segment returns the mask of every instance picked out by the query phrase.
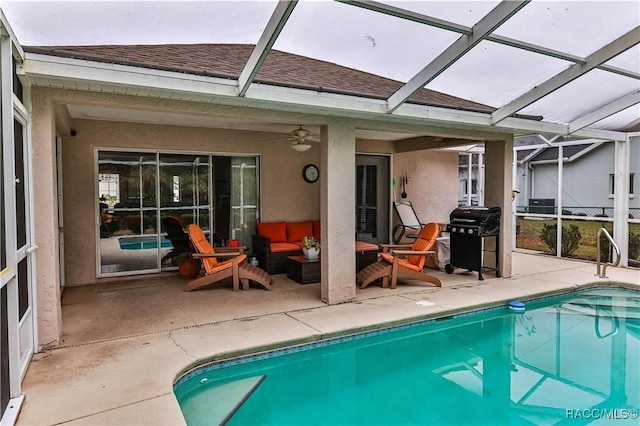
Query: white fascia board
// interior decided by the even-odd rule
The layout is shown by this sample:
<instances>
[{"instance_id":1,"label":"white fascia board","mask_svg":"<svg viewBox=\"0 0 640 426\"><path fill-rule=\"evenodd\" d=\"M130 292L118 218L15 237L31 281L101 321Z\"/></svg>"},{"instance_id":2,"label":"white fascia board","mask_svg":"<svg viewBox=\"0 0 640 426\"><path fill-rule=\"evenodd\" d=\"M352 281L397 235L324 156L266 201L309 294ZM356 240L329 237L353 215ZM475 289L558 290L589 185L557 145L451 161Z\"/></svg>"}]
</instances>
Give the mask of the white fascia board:
<instances>
[{"instance_id":1,"label":"white fascia board","mask_svg":"<svg viewBox=\"0 0 640 426\"><path fill-rule=\"evenodd\" d=\"M239 96L244 96L249 86L262 65L272 47L297 4L297 1L279 0L279 1L269 21L263 30L262 34L239 77L238 82L238 92Z\"/></svg>"},{"instance_id":2,"label":"white fascia board","mask_svg":"<svg viewBox=\"0 0 640 426\"><path fill-rule=\"evenodd\" d=\"M269 103L282 103L294 105L297 112L319 113L318 108L323 109L325 114L336 109L338 114L329 113L328 115L339 115L353 117L370 118L371 114L381 114L386 115L386 104L384 100L379 100L354 96L338 94L264 84L253 84L248 91L245 97L247 100L258 101L263 101Z\"/></svg>"},{"instance_id":3,"label":"white fascia board","mask_svg":"<svg viewBox=\"0 0 640 426\"><path fill-rule=\"evenodd\" d=\"M595 144L612 143L615 141L613 140L589 139L580 139L582 140L568 141L557 143L552 145L552 147L562 146L564 147L569 146L589 144ZM514 151L518 151L534 149L538 149L551 148L547 145L541 144L534 145L530 145L514 147Z\"/></svg>"},{"instance_id":4,"label":"white fascia board","mask_svg":"<svg viewBox=\"0 0 640 426\"><path fill-rule=\"evenodd\" d=\"M590 113L586 114L570 123L569 124L569 132L572 133L587 126L599 121L628 108L639 103L640 103L640 90L638 90L614 101Z\"/></svg>"},{"instance_id":5,"label":"white fascia board","mask_svg":"<svg viewBox=\"0 0 640 426\"><path fill-rule=\"evenodd\" d=\"M547 147L540 147L536 149L534 149L534 151L521 160L517 161L520 166L521 164L529 162L529 161Z\"/></svg>"},{"instance_id":6,"label":"white fascia board","mask_svg":"<svg viewBox=\"0 0 640 426\"><path fill-rule=\"evenodd\" d=\"M568 162L571 162L575 160L592 151L602 145L605 142L599 141L601 142L592 143L591 146L590 146L570 157L568 157Z\"/></svg>"},{"instance_id":7,"label":"white fascia board","mask_svg":"<svg viewBox=\"0 0 640 426\"><path fill-rule=\"evenodd\" d=\"M479 21L473 27L471 35L463 35L459 38L413 77L387 100L388 106L388 112L393 112L410 97L438 76L494 31L527 4L532 0L513 1L505 0L500 3Z\"/></svg>"},{"instance_id":8,"label":"white fascia board","mask_svg":"<svg viewBox=\"0 0 640 426\"><path fill-rule=\"evenodd\" d=\"M558 163L557 159L551 159L549 160L530 161L529 164L531 165L535 165L552 164L556 164ZM563 164L564 163L568 161L568 158L567 157L563 157L562 160Z\"/></svg>"},{"instance_id":9,"label":"white fascia board","mask_svg":"<svg viewBox=\"0 0 640 426\"><path fill-rule=\"evenodd\" d=\"M538 85L529 91L508 103L500 108L492 114L493 122L497 124L508 117L588 72L594 68L604 63L623 52L640 43L640 27L636 27L622 36L588 56L584 64L577 63Z\"/></svg>"},{"instance_id":10,"label":"white fascia board","mask_svg":"<svg viewBox=\"0 0 640 426\"><path fill-rule=\"evenodd\" d=\"M485 131L490 131L486 126L492 126L491 121L491 115L488 114L418 105L412 104L404 104L391 115L408 116L452 123L465 124L483 127ZM568 125L510 117L493 126L496 132L512 133L516 134L524 132L541 133L549 133L561 135L568 135ZM583 128L572 135L587 138L613 140L625 140L626 134L622 132L587 128Z\"/></svg>"},{"instance_id":11,"label":"white fascia board","mask_svg":"<svg viewBox=\"0 0 640 426\"><path fill-rule=\"evenodd\" d=\"M99 85L110 85L124 87L135 87L219 96L236 96L236 80L214 77L210 77L137 67L57 57L27 52L25 63L25 73L29 76L68 80Z\"/></svg>"}]
</instances>

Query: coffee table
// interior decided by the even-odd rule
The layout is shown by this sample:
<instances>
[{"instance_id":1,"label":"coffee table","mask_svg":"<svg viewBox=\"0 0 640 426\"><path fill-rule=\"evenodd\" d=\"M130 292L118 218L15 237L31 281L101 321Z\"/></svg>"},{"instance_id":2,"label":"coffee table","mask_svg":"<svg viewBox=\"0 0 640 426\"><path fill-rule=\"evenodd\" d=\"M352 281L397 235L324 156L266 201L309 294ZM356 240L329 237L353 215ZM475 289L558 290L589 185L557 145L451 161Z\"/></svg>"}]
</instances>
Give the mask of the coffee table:
<instances>
[{"instance_id":1,"label":"coffee table","mask_svg":"<svg viewBox=\"0 0 640 426\"><path fill-rule=\"evenodd\" d=\"M321 265L319 259L311 260L302 255L297 256L291 256L287 257L287 277L301 284L317 283L321 281Z\"/></svg>"}]
</instances>

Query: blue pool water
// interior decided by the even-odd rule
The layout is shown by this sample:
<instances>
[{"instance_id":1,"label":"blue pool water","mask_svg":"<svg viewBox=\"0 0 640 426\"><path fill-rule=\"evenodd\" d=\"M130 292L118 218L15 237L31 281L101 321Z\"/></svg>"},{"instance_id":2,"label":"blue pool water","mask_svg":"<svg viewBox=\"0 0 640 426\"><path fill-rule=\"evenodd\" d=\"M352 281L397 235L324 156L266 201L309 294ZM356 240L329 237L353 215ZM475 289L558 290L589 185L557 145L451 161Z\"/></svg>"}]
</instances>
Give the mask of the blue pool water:
<instances>
[{"instance_id":1,"label":"blue pool water","mask_svg":"<svg viewBox=\"0 0 640 426\"><path fill-rule=\"evenodd\" d=\"M639 424L637 417L640 406L640 293L621 289L595 289L557 298L527 302L524 310L517 311L504 307L437 321L425 322L209 364L186 374L173 386L188 425L220 424L239 425L472 425L537 424L550 425L562 422L609 424Z\"/></svg>"},{"instance_id":2,"label":"blue pool water","mask_svg":"<svg viewBox=\"0 0 640 426\"><path fill-rule=\"evenodd\" d=\"M121 250L132 250L153 249L157 249L157 236L142 236L140 237L127 237L119 238L119 242ZM161 248L169 248L173 247L171 241L162 236L161 241Z\"/></svg>"}]
</instances>

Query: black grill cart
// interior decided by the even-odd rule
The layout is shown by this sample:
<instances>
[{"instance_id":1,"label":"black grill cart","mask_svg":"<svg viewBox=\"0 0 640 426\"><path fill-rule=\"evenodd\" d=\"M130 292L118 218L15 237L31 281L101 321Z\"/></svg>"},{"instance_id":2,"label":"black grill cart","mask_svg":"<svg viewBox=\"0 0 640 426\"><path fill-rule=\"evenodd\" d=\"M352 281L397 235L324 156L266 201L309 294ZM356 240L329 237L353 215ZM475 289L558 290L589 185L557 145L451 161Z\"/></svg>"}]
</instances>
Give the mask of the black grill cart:
<instances>
[{"instance_id":1,"label":"black grill cart","mask_svg":"<svg viewBox=\"0 0 640 426\"><path fill-rule=\"evenodd\" d=\"M456 267L478 272L478 279L483 280L483 272L491 272L495 271L496 277L500 277L499 264L499 240L501 211L500 207L493 207L476 206L472 207L460 207L452 211L450 215L450 223L446 226L446 230L450 235L450 263L445 266L445 271L451 275ZM493 252L495 256L495 267L485 267L484 262L484 252ZM485 239L495 238L495 249L488 249Z\"/></svg>"}]
</instances>

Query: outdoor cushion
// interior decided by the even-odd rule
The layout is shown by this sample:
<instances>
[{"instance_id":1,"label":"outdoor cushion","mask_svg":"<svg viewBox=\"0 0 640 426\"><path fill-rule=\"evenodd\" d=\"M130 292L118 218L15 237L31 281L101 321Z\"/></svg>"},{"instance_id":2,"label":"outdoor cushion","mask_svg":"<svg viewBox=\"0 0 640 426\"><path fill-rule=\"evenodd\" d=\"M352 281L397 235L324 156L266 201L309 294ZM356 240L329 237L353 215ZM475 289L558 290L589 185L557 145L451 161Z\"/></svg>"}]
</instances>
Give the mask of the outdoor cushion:
<instances>
[{"instance_id":1,"label":"outdoor cushion","mask_svg":"<svg viewBox=\"0 0 640 426\"><path fill-rule=\"evenodd\" d=\"M398 263L399 265L412 270L419 271L423 270L421 269L423 268L418 265L413 264L404 259L398 259ZM381 253L380 255L387 263L392 264L393 264L394 260L394 256L392 254L388 253Z\"/></svg>"},{"instance_id":2,"label":"outdoor cushion","mask_svg":"<svg viewBox=\"0 0 640 426\"><path fill-rule=\"evenodd\" d=\"M290 251L294 251L301 250L301 244L303 243L298 244L294 243L283 242L281 243L271 243L270 248L271 246L271 252L274 253Z\"/></svg>"},{"instance_id":3,"label":"outdoor cushion","mask_svg":"<svg viewBox=\"0 0 640 426\"><path fill-rule=\"evenodd\" d=\"M361 241L356 241L355 250L356 252L377 251L379 250L379 246L375 244L365 242Z\"/></svg>"},{"instance_id":4,"label":"outdoor cushion","mask_svg":"<svg viewBox=\"0 0 640 426\"><path fill-rule=\"evenodd\" d=\"M274 222L268 223L260 222L256 224L257 234L270 238L270 243L282 243L287 242L287 235L286 233L287 229L286 222Z\"/></svg>"},{"instance_id":5,"label":"outdoor cushion","mask_svg":"<svg viewBox=\"0 0 640 426\"><path fill-rule=\"evenodd\" d=\"M433 250L436 240L439 235L440 229L438 224L432 222L424 226L412 246L412 251L420 251ZM407 261L412 264L417 266L421 270L424 266L425 260L425 256L419 255L415 255L407 257Z\"/></svg>"},{"instance_id":6,"label":"outdoor cushion","mask_svg":"<svg viewBox=\"0 0 640 426\"><path fill-rule=\"evenodd\" d=\"M305 236L309 237L313 235L312 221L306 221L304 222L286 222L287 234L287 242L300 242Z\"/></svg>"}]
</instances>

